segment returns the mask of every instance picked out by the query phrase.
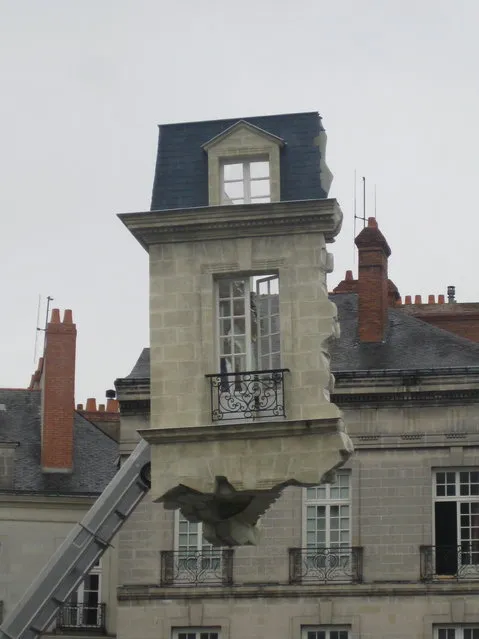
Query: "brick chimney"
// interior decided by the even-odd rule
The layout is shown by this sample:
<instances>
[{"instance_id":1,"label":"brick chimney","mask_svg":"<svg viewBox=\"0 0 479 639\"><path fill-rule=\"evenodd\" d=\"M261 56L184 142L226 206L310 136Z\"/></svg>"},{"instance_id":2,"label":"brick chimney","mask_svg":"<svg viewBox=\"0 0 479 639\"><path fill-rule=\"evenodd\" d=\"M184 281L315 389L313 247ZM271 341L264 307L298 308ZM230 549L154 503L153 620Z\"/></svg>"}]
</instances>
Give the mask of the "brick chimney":
<instances>
[{"instance_id":1,"label":"brick chimney","mask_svg":"<svg viewBox=\"0 0 479 639\"><path fill-rule=\"evenodd\" d=\"M41 464L43 472L60 473L67 473L73 470L73 436L75 369L76 327L72 319L72 310L65 310L63 320L61 322L59 309L53 309L46 331L45 345L40 385L42 392L42 427Z\"/></svg>"},{"instance_id":2,"label":"brick chimney","mask_svg":"<svg viewBox=\"0 0 479 639\"><path fill-rule=\"evenodd\" d=\"M385 337L388 313L388 258L391 253L390 247L379 229L375 218L369 218L367 227L363 229L355 239L355 243L358 249L358 311L359 337L361 342L382 342Z\"/></svg>"}]
</instances>

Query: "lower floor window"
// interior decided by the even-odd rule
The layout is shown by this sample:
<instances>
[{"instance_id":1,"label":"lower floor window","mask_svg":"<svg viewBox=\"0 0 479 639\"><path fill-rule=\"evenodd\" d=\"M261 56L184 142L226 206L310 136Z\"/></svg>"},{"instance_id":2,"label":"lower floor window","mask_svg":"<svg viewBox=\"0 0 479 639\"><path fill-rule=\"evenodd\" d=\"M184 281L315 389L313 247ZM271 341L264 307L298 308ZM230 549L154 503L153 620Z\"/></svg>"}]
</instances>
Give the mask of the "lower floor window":
<instances>
[{"instance_id":1,"label":"lower floor window","mask_svg":"<svg viewBox=\"0 0 479 639\"><path fill-rule=\"evenodd\" d=\"M302 634L302 639L349 639L349 630L344 628L332 627L304 627Z\"/></svg>"},{"instance_id":2,"label":"lower floor window","mask_svg":"<svg viewBox=\"0 0 479 639\"><path fill-rule=\"evenodd\" d=\"M435 635L436 639L479 639L479 626L469 627L450 626L448 627L440 627L436 629L436 633Z\"/></svg>"},{"instance_id":3,"label":"lower floor window","mask_svg":"<svg viewBox=\"0 0 479 639\"><path fill-rule=\"evenodd\" d=\"M219 629L197 628L184 628L182 629L174 629L172 635L172 639L221 639Z\"/></svg>"}]
</instances>

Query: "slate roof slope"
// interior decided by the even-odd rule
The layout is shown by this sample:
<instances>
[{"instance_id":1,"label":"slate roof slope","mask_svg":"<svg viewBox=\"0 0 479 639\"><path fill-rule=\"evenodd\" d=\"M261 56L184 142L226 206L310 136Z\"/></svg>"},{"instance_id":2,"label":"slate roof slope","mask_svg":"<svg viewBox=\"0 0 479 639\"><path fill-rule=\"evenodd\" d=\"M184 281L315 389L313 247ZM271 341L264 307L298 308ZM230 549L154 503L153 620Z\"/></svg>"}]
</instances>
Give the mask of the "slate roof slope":
<instances>
[{"instance_id":1,"label":"slate roof slope","mask_svg":"<svg viewBox=\"0 0 479 639\"><path fill-rule=\"evenodd\" d=\"M358 336L358 307L357 294L351 293L333 294L330 299L337 305L341 331L341 338L331 344L331 367L334 372L347 371L456 368L479 366L479 345L471 341L412 317L395 309L389 309L389 323L385 343L360 343ZM127 379L149 379L150 349L145 347Z\"/></svg>"},{"instance_id":2,"label":"slate roof slope","mask_svg":"<svg viewBox=\"0 0 479 639\"><path fill-rule=\"evenodd\" d=\"M117 443L80 415L75 412L74 425L74 465L72 474L60 474L42 473L40 463L41 424L40 417L40 391L0 389L0 404L5 404L5 411L0 411L0 436L4 441L17 442L15 450L13 490L18 491L62 494L100 494L117 470L118 447Z\"/></svg>"},{"instance_id":3,"label":"slate roof slope","mask_svg":"<svg viewBox=\"0 0 479 639\"><path fill-rule=\"evenodd\" d=\"M151 205L151 211L208 206L208 157L202 145L219 135L239 121L244 121L285 141L285 146L281 150L281 174L280 179L281 201L326 198L327 194L321 184L321 153L316 141L318 136L324 129L321 122L321 118L317 112L297 113L266 116L244 117L230 119L160 125L156 165Z\"/></svg>"},{"instance_id":4,"label":"slate roof slope","mask_svg":"<svg viewBox=\"0 0 479 639\"><path fill-rule=\"evenodd\" d=\"M125 379L150 379L150 348L144 348L141 353L137 361L130 374Z\"/></svg>"},{"instance_id":5,"label":"slate roof slope","mask_svg":"<svg viewBox=\"0 0 479 639\"><path fill-rule=\"evenodd\" d=\"M341 338L331 346L331 359L333 371L348 371L449 368L479 366L479 345L471 341L407 315L400 310L390 308L385 343L360 343L358 335L358 298L356 293L332 294L331 299L337 306L341 332Z\"/></svg>"}]
</instances>

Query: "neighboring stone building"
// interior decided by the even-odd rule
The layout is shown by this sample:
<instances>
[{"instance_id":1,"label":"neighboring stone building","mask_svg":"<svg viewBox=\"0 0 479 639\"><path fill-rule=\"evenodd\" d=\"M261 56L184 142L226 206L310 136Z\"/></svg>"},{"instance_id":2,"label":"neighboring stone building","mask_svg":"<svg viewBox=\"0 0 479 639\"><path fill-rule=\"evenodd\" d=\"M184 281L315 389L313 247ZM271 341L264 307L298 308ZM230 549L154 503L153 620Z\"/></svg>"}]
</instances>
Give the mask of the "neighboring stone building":
<instances>
[{"instance_id":1,"label":"neighboring stone building","mask_svg":"<svg viewBox=\"0 0 479 639\"><path fill-rule=\"evenodd\" d=\"M336 381L330 399L342 409L347 432L357 451L337 472L336 481L312 488L288 487L262 518L264 535L260 545L233 549L212 547L203 536L203 525L146 498L120 533L118 636L122 639L401 639L477 639L479 627L479 345L410 316L398 306L399 293L388 277L389 246L372 218L358 237L358 280L348 276L329 297L337 306L341 330L341 339L331 342L331 331L321 335L321 320L305 313L316 308L308 267L289 280L285 266L299 243L297 233L312 209L326 211L335 205L326 199L330 177L324 163L324 137L316 114L247 119L248 123L270 133L271 149L258 159L270 166L252 167L258 149L248 135L253 131L237 121L162 126L151 214L121 217L146 248L168 236L171 244L152 253L151 347L143 351L129 376L116 382L121 409L121 452L130 453L141 432L157 449L178 441L165 428L186 426L182 446L189 465L197 467L186 446L197 428L213 419L215 425L205 430L201 461L214 458L224 424L217 413L231 411L239 437L263 432L264 424L244 409L245 388L241 384L245 363L263 354L255 339L248 353L241 352L225 326L224 300L233 305L236 298L231 289L216 294L205 284L213 274L181 246L188 225L192 243L205 232L205 217L220 239L234 223L239 236L253 237L269 215L272 238L277 232L275 212L299 211L295 226L288 226L289 241L276 248L274 267L266 250L261 274L280 277L279 320L268 316L264 354L286 380L281 394L292 431L297 428L291 416L304 405L308 414L312 396L319 411L326 396L324 341L331 343L331 365ZM217 272L251 274L252 257L261 263L246 237L240 250L198 252L205 262L214 262ZM162 478L187 472L177 454L169 456L153 451L153 498L160 496ZM255 449L255 441L240 454L231 446L239 467L260 449L266 468L276 449L277 437ZM208 156L215 135L224 141L242 126L245 137L232 137L223 150ZM206 351L212 378L195 379L196 365ZM160 328L170 304L177 305L179 297L185 307ZM279 322L281 353L278 363L272 343ZM311 370L304 372L302 356L311 351ZM291 438L290 457L294 466L301 465ZM219 312L214 340L209 335L216 308ZM293 341L305 350L300 356L291 358ZM190 313L201 326L199 334L188 325ZM207 278L195 289L195 268ZM317 277L324 288L324 272L318 262ZM234 352L247 358L235 368ZM287 305L293 290L302 301ZM235 405L222 401L220 393L228 393ZM252 193L268 203L254 205ZM234 385L222 383L233 374ZM233 156L235 168L225 168ZM319 396L308 390L313 383ZM248 321L256 323L256 310ZM181 357L178 342L185 343Z\"/></svg>"},{"instance_id":2,"label":"neighboring stone building","mask_svg":"<svg viewBox=\"0 0 479 639\"><path fill-rule=\"evenodd\" d=\"M44 354L28 389L0 389L0 597L4 614L11 610L72 528L84 515L115 473L118 465L118 444L74 410L75 354L76 330L70 311L66 311L62 322L58 310L54 309L47 327ZM110 633L116 632L116 553L109 550L68 603L61 608L51 632L77 636Z\"/></svg>"}]
</instances>

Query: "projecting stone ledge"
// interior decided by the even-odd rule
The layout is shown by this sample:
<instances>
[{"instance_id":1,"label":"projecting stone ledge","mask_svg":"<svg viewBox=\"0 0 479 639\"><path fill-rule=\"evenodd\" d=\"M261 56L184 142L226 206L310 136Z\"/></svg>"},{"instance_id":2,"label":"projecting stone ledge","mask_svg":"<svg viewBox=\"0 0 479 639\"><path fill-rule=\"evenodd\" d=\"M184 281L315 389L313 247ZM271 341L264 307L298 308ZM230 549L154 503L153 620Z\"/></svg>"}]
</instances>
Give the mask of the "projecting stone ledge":
<instances>
[{"instance_id":1,"label":"projecting stone ledge","mask_svg":"<svg viewBox=\"0 0 479 639\"><path fill-rule=\"evenodd\" d=\"M257 544L260 538L258 520L288 485L312 486L331 481L335 469L343 465L353 452L352 442L344 430L342 419L336 418L306 421L263 422L187 428L140 430L140 435L151 444L152 484L153 501L162 502L166 509L179 509L190 522L203 522L203 535L215 546Z\"/></svg>"}]
</instances>

